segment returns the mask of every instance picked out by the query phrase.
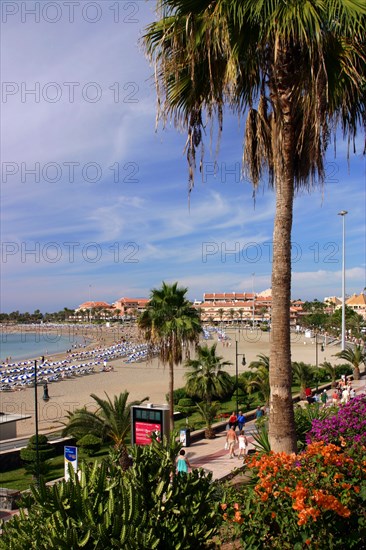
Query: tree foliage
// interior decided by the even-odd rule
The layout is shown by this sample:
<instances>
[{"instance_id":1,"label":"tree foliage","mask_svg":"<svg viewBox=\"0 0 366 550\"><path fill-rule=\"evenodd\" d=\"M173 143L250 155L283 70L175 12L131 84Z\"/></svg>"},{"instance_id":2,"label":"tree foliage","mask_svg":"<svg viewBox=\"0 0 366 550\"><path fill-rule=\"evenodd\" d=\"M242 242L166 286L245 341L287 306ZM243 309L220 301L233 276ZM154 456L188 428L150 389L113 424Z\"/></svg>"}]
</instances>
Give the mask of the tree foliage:
<instances>
[{"instance_id":1,"label":"tree foliage","mask_svg":"<svg viewBox=\"0 0 366 550\"><path fill-rule=\"evenodd\" d=\"M163 282L161 288L152 290L149 302L146 309L138 319L138 326L145 339L148 343L151 351L158 351L159 357L163 364L169 366L169 391L170 425L172 431L174 428L174 366L182 362L184 354L189 355L189 345L198 343L198 337L202 330L199 313L186 298L187 288L179 287L177 282L171 285Z\"/></svg>"},{"instance_id":2,"label":"tree foliage","mask_svg":"<svg viewBox=\"0 0 366 550\"><path fill-rule=\"evenodd\" d=\"M98 409L94 412L84 408L75 410L73 413L69 413L69 419L63 431L63 436L71 435L80 438L87 434L91 434L99 438L103 441L109 441L113 442L115 449L119 454L121 464L125 470L129 465L129 459L126 444L126 437L130 433L131 425L131 407L134 405L139 405L148 399L148 397L127 403L129 392L125 391L116 396L115 395L113 400L106 394L107 399L103 399L94 394L90 394L98 406Z\"/></svg>"},{"instance_id":3,"label":"tree foliage","mask_svg":"<svg viewBox=\"0 0 366 550\"><path fill-rule=\"evenodd\" d=\"M225 397L233 391L233 386L231 376L223 369L232 364L230 361L223 361L222 357L216 355L216 349L217 345L216 343L209 347L208 345L197 346L195 359L188 359L185 364L186 368L191 369L185 374L186 380L186 389L188 394L207 401L209 405L213 398Z\"/></svg>"}]
</instances>

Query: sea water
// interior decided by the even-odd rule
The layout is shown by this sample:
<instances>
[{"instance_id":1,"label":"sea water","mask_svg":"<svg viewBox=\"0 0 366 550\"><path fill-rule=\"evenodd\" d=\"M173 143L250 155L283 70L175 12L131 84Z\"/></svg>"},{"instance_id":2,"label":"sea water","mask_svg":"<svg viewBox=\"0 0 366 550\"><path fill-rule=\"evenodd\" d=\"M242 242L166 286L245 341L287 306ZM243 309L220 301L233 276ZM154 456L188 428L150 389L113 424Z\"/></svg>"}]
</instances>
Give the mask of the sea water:
<instances>
[{"instance_id":1,"label":"sea water","mask_svg":"<svg viewBox=\"0 0 366 550\"><path fill-rule=\"evenodd\" d=\"M72 348L85 344L85 338L76 335L71 332L67 335L56 332L37 331L33 332L27 331L18 333L2 333L0 337L0 363L4 362L7 357L11 357L12 363L15 360L35 358L43 356L49 356L54 354L63 353Z\"/></svg>"}]
</instances>

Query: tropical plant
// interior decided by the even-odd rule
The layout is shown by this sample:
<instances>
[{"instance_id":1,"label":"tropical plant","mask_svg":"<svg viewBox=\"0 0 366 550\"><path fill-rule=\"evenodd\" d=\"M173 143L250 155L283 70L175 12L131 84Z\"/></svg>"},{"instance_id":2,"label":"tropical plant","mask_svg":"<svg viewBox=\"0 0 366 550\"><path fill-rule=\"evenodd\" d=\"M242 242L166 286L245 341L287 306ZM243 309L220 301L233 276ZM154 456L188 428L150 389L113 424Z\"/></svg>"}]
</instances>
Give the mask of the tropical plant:
<instances>
[{"instance_id":1,"label":"tropical plant","mask_svg":"<svg viewBox=\"0 0 366 550\"><path fill-rule=\"evenodd\" d=\"M113 402L106 393L107 399L103 399L92 393L91 396L96 402L98 409L94 412L87 410L85 407L68 414L68 421L63 431L63 436L72 435L78 438L88 434L92 434L100 438L103 442L109 440L113 442L122 469L126 470L130 466L130 461L126 444L126 437L130 433L131 425L131 407L134 405L139 405L148 399L148 397L138 401L127 403L129 392L126 391L114 397Z\"/></svg>"},{"instance_id":2,"label":"tropical plant","mask_svg":"<svg viewBox=\"0 0 366 550\"><path fill-rule=\"evenodd\" d=\"M314 372L314 368L310 365L303 362L292 362L292 366L294 378L300 385L300 399L306 399L306 389L310 384L313 378Z\"/></svg>"},{"instance_id":3,"label":"tropical plant","mask_svg":"<svg viewBox=\"0 0 366 550\"><path fill-rule=\"evenodd\" d=\"M110 463L102 462L91 467L83 462L78 476L70 469L70 478L67 482L63 480L51 487L41 481L39 487L31 486L31 493L24 496L20 516L6 523L0 542L0 548L11 550L23 550L43 548L62 550L85 548L90 549L103 549L129 548L136 550L143 548L158 548L158 538L148 524L147 512L142 508L142 499L133 486L124 482L121 470Z\"/></svg>"},{"instance_id":4,"label":"tropical plant","mask_svg":"<svg viewBox=\"0 0 366 550\"><path fill-rule=\"evenodd\" d=\"M186 153L189 165L189 191L193 189L197 152L201 146L202 156L206 123L218 118L219 135L222 131L224 114L228 110L246 117L244 164L248 175L256 188L265 174L275 189L276 199L273 240L270 376L271 396L269 436L274 451L296 451L296 438L291 391L292 380L290 334L291 262L291 237L294 195L297 190L310 187L317 180L322 183L325 179L324 158L331 134L340 123L344 133L353 138L365 119L365 86L366 58L365 54L366 6L362 0L280 0L204 1L160 0L157 5L160 19L148 25L144 38L145 51L154 65L158 100L158 117L164 122L173 119L177 127L187 129Z\"/></svg>"},{"instance_id":5,"label":"tropical plant","mask_svg":"<svg viewBox=\"0 0 366 550\"><path fill-rule=\"evenodd\" d=\"M257 431L252 433L253 438L254 440L253 444L256 451L260 454L266 454L270 453L271 449L268 432L268 423L264 420L259 419L256 424Z\"/></svg>"},{"instance_id":6,"label":"tropical plant","mask_svg":"<svg viewBox=\"0 0 366 550\"><path fill-rule=\"evenodd\" d=\"M270 399L270 392L269 369L269 357L264 354L258 354L257 357L260 358L256 361L252 361L249 365L249 368L254 370L254 372L250 374L248 386L250 391L254 389L258 391L263 400L265 404L268 404Z\"/></svg>"},{"instance_id":7,"label":"tropical plant","mask_svg":"<svg viewBox=\"0 0 366 550\"><path fill-rule=\"evenodd\" d=\"M331 382L331 386L332 388L336 387L336 383L337 375L336 366L327 361L325 361L319 366L330 376Z\"/></svg>"},{"instance_id":8,"label":"tropical plant","mask_svg":"<svg viewBox=\"0 0 366 550\"><path fill-rule=\"evenodd\" d=\"M222 357L216 355L216 349L217 345L215 342L212 346L204 345L196 346L196 359L188 359L184 365L191 370L185 374L186 380L186 390L189 395L194 396L206 401L209 406L214 398L223 397L229 394L233 391L233 386L231 376L223 369L232 364L230 361L223 361Z\"/></svg>"},{"instance_id":9,"label":"tropical plant","mask_svg":"<svg viewBox=\"0 0 366 550\"><path fill-rule=\"evenodd\" d=\"M299 405L295 407L295 424L299 451L305 447L308 432L310 432L314 420L318 420L322 421L327 418L334 415L337 411L332 407L324 408L322 404L315 402L302 407Z\"/></svg>"},{"instance_id":10,"label":"tropical plant","mask_svg":"<svg viewBox=\"0 0 366 550\"><path fill-rule=\"evenodd\" d=\"M200 403L197 403L197 411L204 421L206 425L205 430L205 439L212 439L216 437L216 434L212 427L214 421L216 416L220 409L220 403L214 402L211 403L204 402Z\"/></svg>"},{"instance_id":11,"label":"tropical plant","mask_svg":"<svg viewBox=\"0 0 366 550\"><path fill-rule=\"evenodd\" d=\"M353 370L353 375L355 380L359 380L360 376L360 366L366 362L366 353L360 345L355 345L354 348L350 347L347 347L343 350L335 354L339 358L343 359L351 363Z\"/></svg>"},{"instance_id":12,"label":"tropical plant","mask_svg":"<svg viewBox=\"0 0 366 550\"><path fill-rule=\"evenodd\" d=\"M274 453L248 456L245 460L248 475L252 475L253 483L243 484L241 488L228 493L221 506L224 524L231 526L231 536L242 542L240 547L255 550L266 548L286 550L312 548L321 550L348 549L364 548L366 524L366 473L361 460L354 460L339 446L322 442L311 443L301 454Z\"/></svg>"},{"instance_id":13,"label":"tropical plant","mask_svg":"<svg viewBox=\"0 0 366 550\"><path fill-rule=\"evenodd\" d=\"M152 289L148 306L138 319L138 326L154 355L158 346L159 356L163 364L169 366L169 395L170 429L174 430L174 367L182 362L184 349L189 353L189 345L197 343L202 329L198 312L186 298L187 288L179 287L177 282L171 285L163 282L161 289Z\"/></svg>"},{"instance_id":14,"label":"tropical plant","mask_svg":"<svg viewBox=\"0 0 366 550\"><path fill-rule=\"evenodd\" d=\"M312 427L307 436L307 441L324 441L327 443L332 443L346 447L360 450L361 452L365 452L366 440L366 395L360 395L350 400L347 404L343 405L333 414L324 418L313 419Z\"/></svg>"}]
</instances>

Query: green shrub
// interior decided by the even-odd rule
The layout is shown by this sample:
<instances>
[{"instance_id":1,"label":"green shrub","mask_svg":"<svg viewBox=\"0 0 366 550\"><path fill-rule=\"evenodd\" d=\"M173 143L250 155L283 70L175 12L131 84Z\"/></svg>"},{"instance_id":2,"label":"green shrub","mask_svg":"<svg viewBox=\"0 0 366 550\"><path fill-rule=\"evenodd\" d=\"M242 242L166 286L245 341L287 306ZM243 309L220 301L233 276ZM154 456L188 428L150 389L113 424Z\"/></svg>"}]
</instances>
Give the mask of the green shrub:
<instances>
[{"instance_id":1,"label":"green shrub","mask_svg":"<svg viewBox=\"0 0 366 550\"><path fill-rule=\"evenodd\" d=\"M345 364L337 365L336 368L336 376L337 378L341 378L342 375L347 375L345 376L351 375L353 374L353 370L350 364L346 363Z\"/></svg>"},{"instance_id":2,"label":"green shrub","mask_svg":"<svg viewBox=\"0 0 366 550\"><path fill-rule=\"evenodd\" d=\"M192 399L190 398L183 398L181 399L180 399L176 407L178 411L179 411L188 416L192 414L196 409L196 405Z\"/></svg>"},{"instance_id":3,"label":"green shrub","mask_svg":"<svg viewBox=\"0 0 366 550\"><path fill-rule=\"evenodd\" d=\"M48 442L48 438L44 435L38 435L38 449L39 469L37 466L37 444L36 446L37 439L36 434L30 438L26 447L20 450L20 457L26 463L25 467L28 472L34 475L47 473L49 466L48 460L55 454L55 450Z\"/></svg>"},{"instance_id":4,"label":"green shrub","mask_svg":"<svg viewBox=\"0 0 366 550\"><path fill-rule=\"evenodd\" d=\"M77 445L81 447L85 454L89 456L93 456L94 454L100 450L102 443L102 439L98 437L93 434L87 434L77 441Z\"/></svg>"},{"instance_id":5,"label":"green shrub","mask_svg":"<svg viewBox=\"0 0 366 550\"><path fill-rule=\"evenodd\" d=\"M186 388L178 388L174 390L173 395L173 399L174 405L177 405L180 399L189 398L189 397L185 389ZM166 401L169 402L169 394L167 393L165 397L166 397Z\"/></svg>"}]
</instances>

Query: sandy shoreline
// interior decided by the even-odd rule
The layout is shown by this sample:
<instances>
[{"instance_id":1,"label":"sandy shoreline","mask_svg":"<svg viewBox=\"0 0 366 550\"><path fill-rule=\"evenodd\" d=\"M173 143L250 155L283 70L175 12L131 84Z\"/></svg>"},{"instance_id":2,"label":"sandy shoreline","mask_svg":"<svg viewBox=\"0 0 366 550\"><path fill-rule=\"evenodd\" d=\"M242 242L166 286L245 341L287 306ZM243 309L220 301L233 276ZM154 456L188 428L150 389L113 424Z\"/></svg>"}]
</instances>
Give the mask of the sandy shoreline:
<instances>
[{"instance_id":1,"label":"sandy shoreline","mask_svg":"<svg viewBox=\"0 0 366 550\"><path fill-rule=\"evenodd\" d=\"M90 396L91 392L105 398L104 391L111 397L125 390L129 391L131 401L148 397L151 403L164 403L168 388L169 378L168 369L163 367L156 358L149 362L144 361L127 364L125 359L121 358L111 362L115 370L108 372L98 372L99 369L93 374L62 380L49 384L50 402L42 401L43 388L38 386L37 391L39 406L39 428L42 433L59 427L68 410L74 410L85 405L89 408L93 408L94 402ZM227 369L230 374L235 375L235 337L238 341L238 369L241 373L245 369L241 364L243 352L245 353L247 365L256 358L259 353L269 354L270 344L270 334L261 332L227 330L227 334L231 339L228 346L218 341L217 354L234 363ZM35 430L34 419L34 388L28 388L10 392L0 392L0 410L5 413L31 415L31 418L17 423L17 436L25 436L33 434ZM118 329L97 327L86 332L93 343L90 347L108 346L121 341L121 338L132 341L137 341L137 334L134 328ZM292 338L292 360L315 364L316 360L316 350L314 341L301 335L294 334ZM340 349L336 347L326 347L323 353L318 344L318 365L327 360L334 364L341 362L333 355ZM181 366L175 368L175 388L184 386L184 376L186 369ZM206 341L210 345L218 340L216 333L213 339ZM58 360L66 355L52 356L53 360Z\"/></svg>"}]
</instances>

